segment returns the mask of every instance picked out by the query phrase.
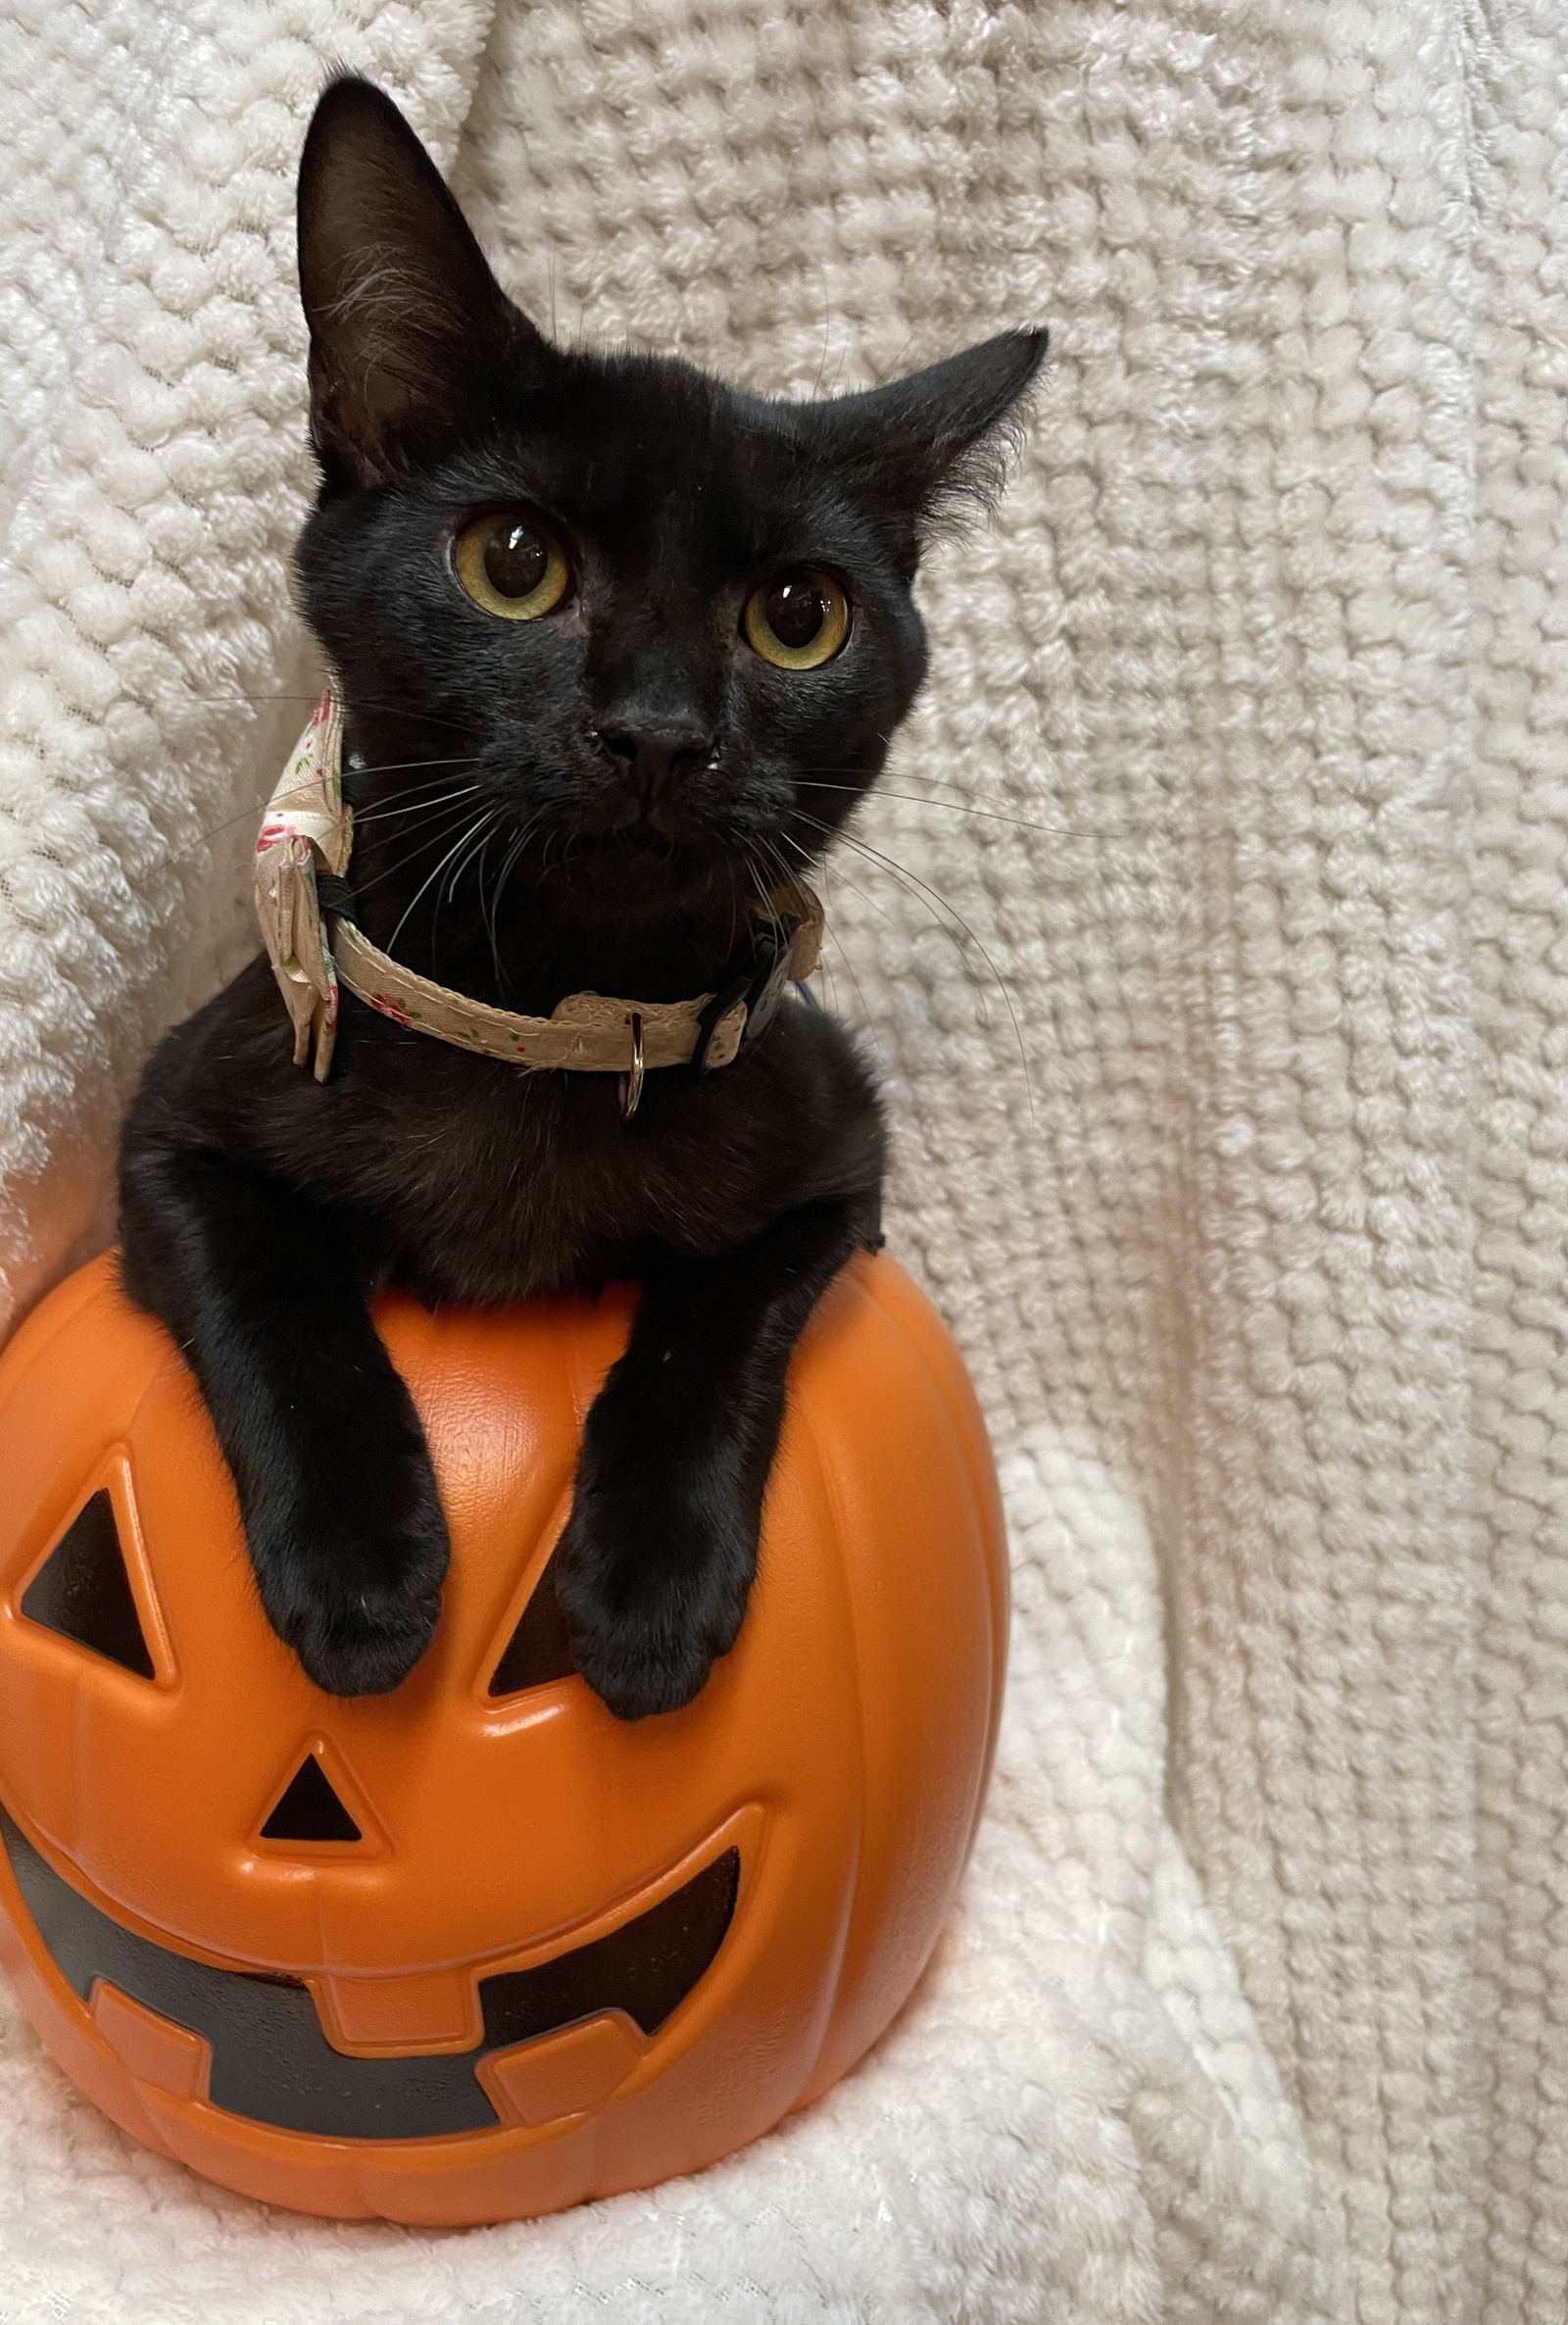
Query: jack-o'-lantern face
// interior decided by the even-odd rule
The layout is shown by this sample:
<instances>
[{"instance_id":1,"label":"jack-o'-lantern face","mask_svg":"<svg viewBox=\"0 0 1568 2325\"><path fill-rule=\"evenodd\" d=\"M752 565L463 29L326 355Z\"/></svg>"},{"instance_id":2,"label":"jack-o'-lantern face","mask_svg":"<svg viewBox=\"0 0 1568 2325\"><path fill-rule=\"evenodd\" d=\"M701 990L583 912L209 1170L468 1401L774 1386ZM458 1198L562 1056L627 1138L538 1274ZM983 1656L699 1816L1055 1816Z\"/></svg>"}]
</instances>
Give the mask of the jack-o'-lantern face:
<instances>
[{"instance_id":1,"label":"jack-o'-lantern face","mask_svg":"<svg viewBox=\"0 0 1568 2325\"><path fill-rule=\"evenodd\" d=\"M936 1318L888 1261L857 1264L815 1319L791 1378L791 1416L770 1491L760 1577L740 1643L685 1711L630 1726L614 1721L572 1671L548 1568L568 1502L582 1413L625 1338L625 1299L435 1317L396 1297L377 1315L428 1433L454 1544L441 1622L427 1657L393 1696L340 1701L318 1693L262 1616L226 1474L190 1378L162 1330L124 1306L105 1261L64 1286L0 1363L0 1942L32 2019L73 2076L137 2137L238 2188L309 2209L444 2222L512 2216L696 2167L756 2134L843 2071L902 2002L933 1941L969 1845L994 1728L1004 1601L991 1465L966 1384Z\"/></svg>"}]
</instances>

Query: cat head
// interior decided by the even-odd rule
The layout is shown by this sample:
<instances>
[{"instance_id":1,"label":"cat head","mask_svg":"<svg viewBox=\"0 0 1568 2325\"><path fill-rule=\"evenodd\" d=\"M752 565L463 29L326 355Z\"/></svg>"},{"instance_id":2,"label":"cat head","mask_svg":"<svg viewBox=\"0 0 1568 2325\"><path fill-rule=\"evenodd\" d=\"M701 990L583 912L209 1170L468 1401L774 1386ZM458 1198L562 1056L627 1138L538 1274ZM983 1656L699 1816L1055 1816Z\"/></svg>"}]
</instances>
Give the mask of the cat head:
<instances>
[{"instance_id":1,"label":"cat head","mask_svg":"<svg viewBox=\"0 0 1568 2325\"><path fill-rule=\"evenodd\" d=\"M924 538L953 497L996 483L998 434L1042 362L1044 332L1010 332L871 392L802 404L760 400L673 358L556 347L501 291L443 178L390 99L363 80L343 78L322 96L305 145L299 183L299 272L310 335L311 428L323 483L296 556L303 608L341 679L360 758L363 855L401 897L442 855L488 816L490 873L506 856L590 916L635 914L770 885L816 855L877 772L924 673L924 635L910 591ZM466 902L486 903L483 862Z\"/></svg>"}]
</instances>

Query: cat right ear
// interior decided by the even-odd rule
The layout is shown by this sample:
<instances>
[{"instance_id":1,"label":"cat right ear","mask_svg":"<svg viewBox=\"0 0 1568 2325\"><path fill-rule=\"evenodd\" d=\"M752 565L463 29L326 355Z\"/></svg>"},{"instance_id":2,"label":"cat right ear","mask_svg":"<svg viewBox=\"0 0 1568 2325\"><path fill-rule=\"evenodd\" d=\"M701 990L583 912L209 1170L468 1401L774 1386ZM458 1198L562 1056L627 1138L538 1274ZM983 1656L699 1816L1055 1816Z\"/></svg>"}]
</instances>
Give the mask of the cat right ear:
<instances>
[{"instance_id":1,"label":"cat right ear","mask_svg":"<svg viewBox=\"0 0 1568 2325\"><path fill-rule=\"evenodd\" d=\"M499 288L455 199L419 140L390 98L363 78L343 77L329 84L318 103L304 145L298 183L298 244L301 295L310 331L311 434L328 479L367 487L384 483L462 425L481 421L500 382L547 352L547 343Z\"/></svg>"}]
</instances>

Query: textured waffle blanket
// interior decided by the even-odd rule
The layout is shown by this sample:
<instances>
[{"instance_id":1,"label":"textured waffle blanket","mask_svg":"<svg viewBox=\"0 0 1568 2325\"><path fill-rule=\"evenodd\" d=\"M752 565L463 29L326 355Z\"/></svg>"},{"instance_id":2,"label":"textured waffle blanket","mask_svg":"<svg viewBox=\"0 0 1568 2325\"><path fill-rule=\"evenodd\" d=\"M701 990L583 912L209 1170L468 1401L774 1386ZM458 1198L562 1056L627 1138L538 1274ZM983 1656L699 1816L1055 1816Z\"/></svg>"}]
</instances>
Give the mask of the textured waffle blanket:
<instances>
[{"instance_id":1,"label":"textured waffle blanket","mask_svg":"<svg viewBox=\"0 0 1568 2325\"><path fill-rule=\"evenodd\" d=\"M920 587L937 645L929 689L872 814L829 879L831 984L880 1052L898 1139L893 1239L958 1330L1003 1455L1018 1578L1014 1663L999 1778L961 1909L911 2007L864 2066L811 2113L704 2177L530 2226L443 2236L272 2216L131 2147L71 2091L0 2003L0 2317L9 2325L358 2325L851 2320L908 2325L1560 2325L1564 2312L1562 1802L1563 649L1560 0L11 0L0 41L4 596L0 661L0 1261L18 1309L113 1228L103 1192L117 1117L149 1042L254 949L246 871L257 810L318 684L290 609L285 558L308 496L291 183L304 121L331 60L381 78L449 166L504 279L558 333L680 348L763 391L863 384L1010 323L1050 323L1054 360L1002 519L934 556Z\"/></svg>"}]
</instances>

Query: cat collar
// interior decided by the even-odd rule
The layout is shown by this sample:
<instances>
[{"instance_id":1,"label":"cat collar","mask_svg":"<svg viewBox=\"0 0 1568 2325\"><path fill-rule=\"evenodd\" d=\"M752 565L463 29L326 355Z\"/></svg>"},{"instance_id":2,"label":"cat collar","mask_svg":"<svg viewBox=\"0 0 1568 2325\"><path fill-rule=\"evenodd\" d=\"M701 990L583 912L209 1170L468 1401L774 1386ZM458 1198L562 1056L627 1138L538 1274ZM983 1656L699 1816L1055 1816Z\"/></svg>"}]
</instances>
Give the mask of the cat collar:
<instances>
[{"instance_id":1,"label":"cat collar","mask_svg":"<svg viewBox=\"0 0 1568 2325\"><path fill-rule=\"evenodd\" d=\"M645 1070L691 1064L704 1072L725 1066L772 1021L787 982L808 975L817 960L822 922L821 905L809 887L793 883L775 890L757 925L755 964L715 991L675 1003L644 1003L580 991L561 1001L548 1018L523 1015L478 1001L412 971L370 943L346 914L320 910L317 868L345 878L353 850L353 812L342 797L343 708L334 688L327 689L286 765L262 820L254 860L255 900L264 941L294 1028L294 1064L313 1064L317 1081L325 1081L331 1066L342 984L379 1014L406 1027L523 1068L614 1072L623 1075L622 1108L628 1117L636 1110Z\"/></svg>"}]
</instances>

